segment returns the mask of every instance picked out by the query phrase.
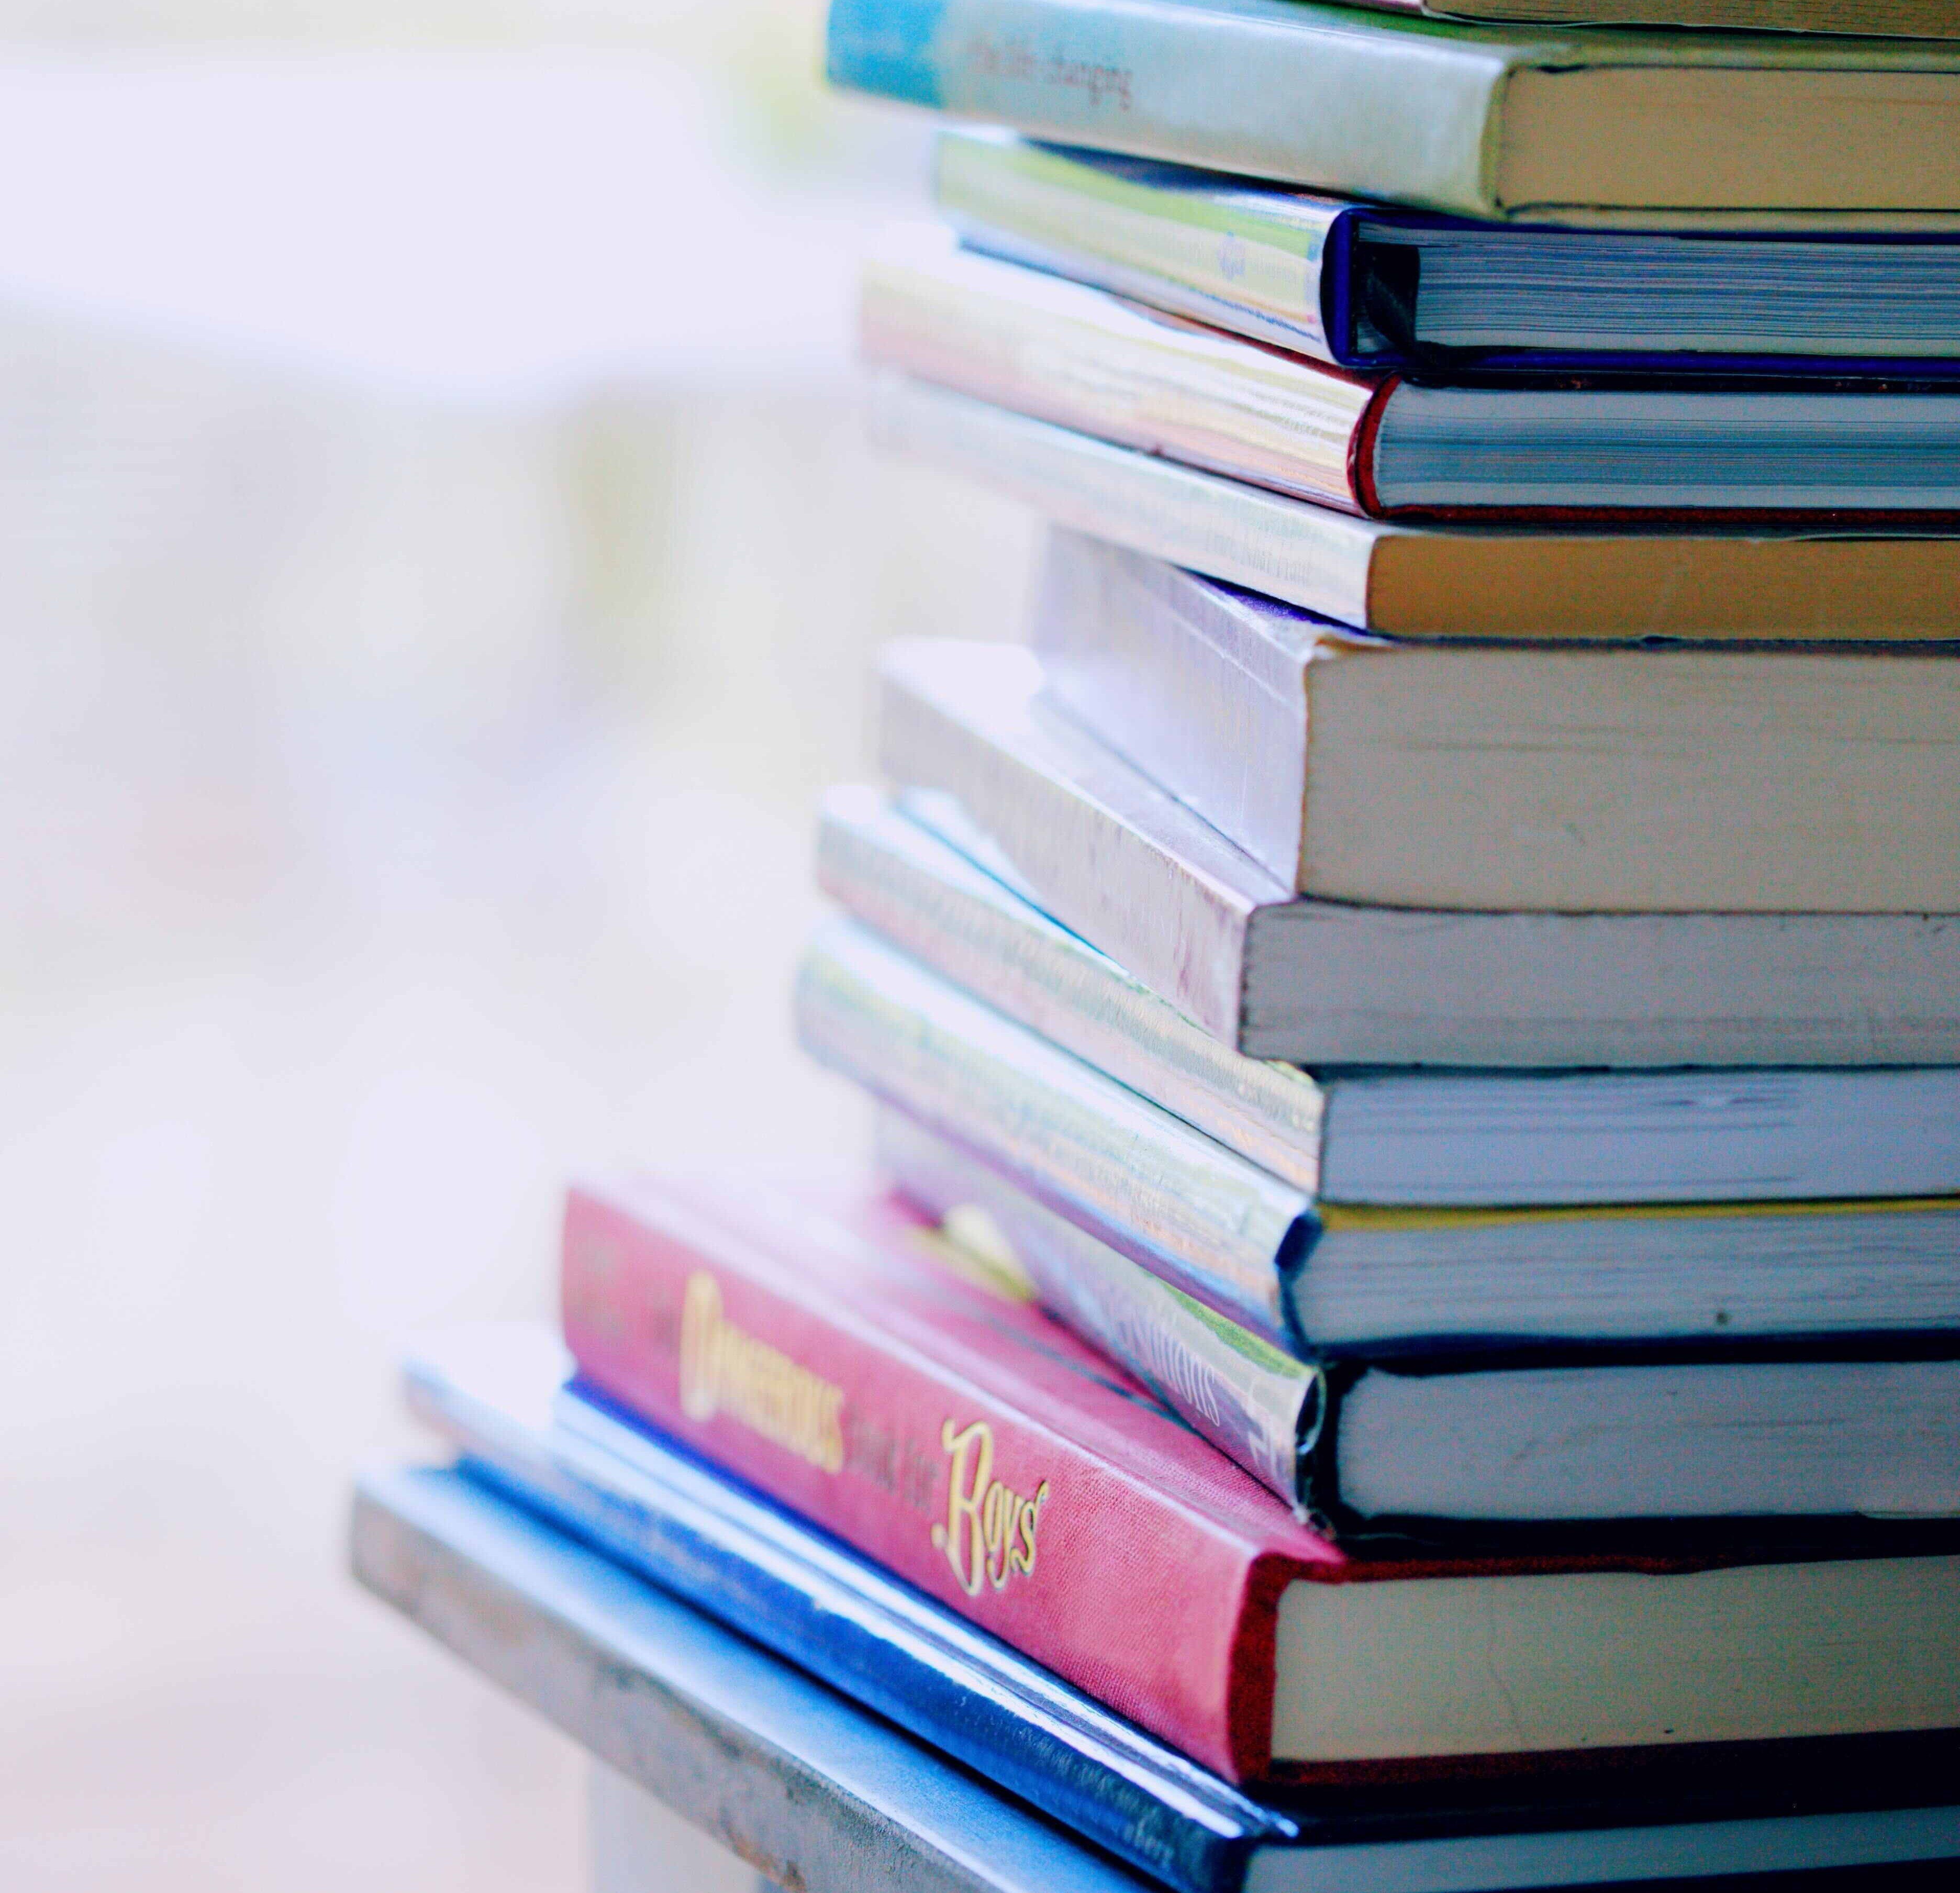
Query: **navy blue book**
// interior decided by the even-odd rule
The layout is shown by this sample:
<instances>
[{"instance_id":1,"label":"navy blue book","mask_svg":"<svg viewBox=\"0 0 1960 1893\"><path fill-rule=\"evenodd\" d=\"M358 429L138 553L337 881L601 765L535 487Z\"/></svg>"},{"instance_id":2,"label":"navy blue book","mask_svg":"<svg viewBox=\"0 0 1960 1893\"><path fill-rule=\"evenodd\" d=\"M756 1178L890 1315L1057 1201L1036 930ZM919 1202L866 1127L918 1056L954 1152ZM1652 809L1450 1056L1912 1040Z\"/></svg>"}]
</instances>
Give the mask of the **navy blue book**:
<instances>
[{"instance_id":1,"label":"navy blue book","mask_svg":"<svg viewBox=\"0 0 1960 1893\"><path fill-rule=\"evenodd\" d=\"M1598 229L1493 222L1319 195L1215 171L961 129L940 135L933 176L937 208L969 247L1339 367L1431 373L1577 370L1940 377L1960 374L1960 241L1951 234Z\"/></svg>"},{"instance_id":2,"label":"navy blue book","mask_svg":"<svg viewBox=\"0 0 1960 1893\"><path fill-rule=\"evenodd\" d=\"M1945 1743L1822 1744L1785 1751L1771 1780L1732 1771L1717 1789L1683 1781L1678 1768L1629 1764L1563 1784L1303 1793L1281 1803L1258 1801L1232 1787L934 1602L565 1380L569 1363L552 1336L536 1327L468 1330L418 1353L405 1369L409 1405L460 1449L466 1474L755 1639L1178 1893L1287 1893L1329 1885L1425 1893L1488 1887L1669 1881L1960 1858L1960 1814L1938 1785L1952 1757ZM1855 1758L1879 1758L1882 1778Z\"/></svg>"}]
</instances>

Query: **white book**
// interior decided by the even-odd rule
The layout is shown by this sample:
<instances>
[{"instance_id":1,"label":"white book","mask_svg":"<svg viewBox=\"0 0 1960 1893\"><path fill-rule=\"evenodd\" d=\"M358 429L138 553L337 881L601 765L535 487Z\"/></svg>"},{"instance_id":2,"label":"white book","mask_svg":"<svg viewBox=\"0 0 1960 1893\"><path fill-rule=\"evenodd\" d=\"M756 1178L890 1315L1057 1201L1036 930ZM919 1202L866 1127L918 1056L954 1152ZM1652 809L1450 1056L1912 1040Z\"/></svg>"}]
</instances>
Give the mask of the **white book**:
<instances>
[{"instance_id":1,"label":"white book","mask_svg":"<svg viewBox=\"0 0 1960 1893\"><path fill-rule=\"evenodd\" d=\"M1570 1068L1960 1064L1960 921L1936 915L1846 914L1452 912L1303 899L1113 752L1039 702L1041 667L1026 651L1011 647L902 640L883 659L880 761L910 812L1003 873L1041 907L1223 1042L1251 1055L1314 1065L1424 1064Z\"/></svg>"}]
</instances>

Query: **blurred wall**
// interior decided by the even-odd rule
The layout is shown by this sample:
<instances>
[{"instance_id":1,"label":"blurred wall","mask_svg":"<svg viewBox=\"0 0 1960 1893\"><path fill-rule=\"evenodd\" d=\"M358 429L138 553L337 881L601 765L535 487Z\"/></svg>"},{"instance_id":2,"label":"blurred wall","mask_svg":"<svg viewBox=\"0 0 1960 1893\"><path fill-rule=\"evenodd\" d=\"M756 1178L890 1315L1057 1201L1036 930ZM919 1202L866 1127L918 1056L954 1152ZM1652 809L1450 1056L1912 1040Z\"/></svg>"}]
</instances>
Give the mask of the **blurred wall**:
<instances>
[{"instance_id":1,"label":"blurred wall","mask_svg":"<svg viewBox=\"0 0 1960 1893\"><path fill-rule=\"evenodd\" d=\"M11 1888L525 1889L579 1884L579 1767L566 1748L345 1587L337 1542L347 1475L363 1454L415 1447L393 1414L391 1361L406 1335L464 1317L547 1313L556 1198L572 1168L730 1155L774 1164L858 1149L856 1105L791 1053L783 989L807 923L808 822L822 784L864 769L867 654L897 630L1013 635L1031 528L1010 509L867 453L848 358L849 249L872 223L917 203L918 127L822 100L809 8L231 7L19 7L0 14L0 831L11 871L0 883L0 1202L15 1250L0 1302L0 1882Z\"/></svg>"}]
</instances>

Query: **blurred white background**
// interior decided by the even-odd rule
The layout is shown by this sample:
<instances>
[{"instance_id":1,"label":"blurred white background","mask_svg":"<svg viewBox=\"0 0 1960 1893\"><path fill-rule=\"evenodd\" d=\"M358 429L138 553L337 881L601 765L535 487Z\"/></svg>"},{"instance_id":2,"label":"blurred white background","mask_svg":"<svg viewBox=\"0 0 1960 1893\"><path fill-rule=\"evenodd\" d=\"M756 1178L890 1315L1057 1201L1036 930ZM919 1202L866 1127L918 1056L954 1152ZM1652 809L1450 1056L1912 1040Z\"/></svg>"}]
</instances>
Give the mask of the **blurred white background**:
<instances>
[{"instance_id":1,"label":"blurred white background","mask_svg":"<svg viewBox=\"0 0 1960 1893\"><path fill-rule=\"evenodd\" d=\"M5 981L0 1193L0 1885L38 1888L494 1893L578 1885L581 1774L571 1750L355 1592L340 1574L340 1514L352 1468L415 1443L394 1415L390 1363L404 1336L451 1319L548 1310L558 1193L573 1168L753 1151L767 1161L858 1146L851 1104L790 1051L784 991L810 896L808 826L821 784L864 770L867 653L902 628L1011 635L1020 611L1029 527L975 494L877 462L860 444L848 348L851 255L867 227L920 202L924 141L918 124L823 97L817 0L455 0L59 1L0 8L0 978Z\"/></svg>"}]
</instances>

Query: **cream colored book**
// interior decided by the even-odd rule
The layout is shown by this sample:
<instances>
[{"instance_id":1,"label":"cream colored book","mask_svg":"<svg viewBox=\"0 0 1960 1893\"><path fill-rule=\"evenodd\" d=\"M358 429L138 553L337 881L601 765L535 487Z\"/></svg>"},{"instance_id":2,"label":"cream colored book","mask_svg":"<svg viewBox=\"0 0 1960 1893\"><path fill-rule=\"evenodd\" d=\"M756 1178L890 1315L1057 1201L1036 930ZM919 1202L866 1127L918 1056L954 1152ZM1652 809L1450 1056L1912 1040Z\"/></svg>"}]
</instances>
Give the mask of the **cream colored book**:
<instances>
[{"instance_id":1,"label":"cream colored book","mask_svg":"<svg viewBox=\"0 0 1960 1893\"><path fill-rule=\"evenodd\" d=\"M1025 649L915 639L889 647L882 662L879 762L906 808L1227 1044L1252 1055L1316 1065L1430 1064L1542 1067L1960 1064L1960 927L1951 918L1895 915L1702 913L1573 914L1402 908L1301 899L1147 777L1040 698L1040 667Z\"/></svg>"},{"instance_id":2,"label":"cream colored book","mask_svg":"<svg viewBox=\"0 0 1960 1893\"><path fill-rule=\"evenodd\" d=\"M899 374L873 378L870 415L873 437L890 452L972 479L1061 524L1265 593L1344 624L1405 638L1611 641L1819 639L1948 643L1960 624L1960 537L1831 532L1595 532L1527 528L1427 527L1361 518L1109 443Z\"/></svg>"},{"instance_id":3,"label":"cream colored book","mask_svg":"<svg viewBox=\"0 0 1960 1893\"><path fill-rule=\"evenodd\" d=\"M1853 648L1557 650L1488 644L1411 646L1360 637L1287 606L1074 534L1055 533L1047 547L1032 631L1051 698L1297 893L1390 906L1493 911L1949 913L1960 911L1960 655Z\"/></svg>"}]
</instances>

